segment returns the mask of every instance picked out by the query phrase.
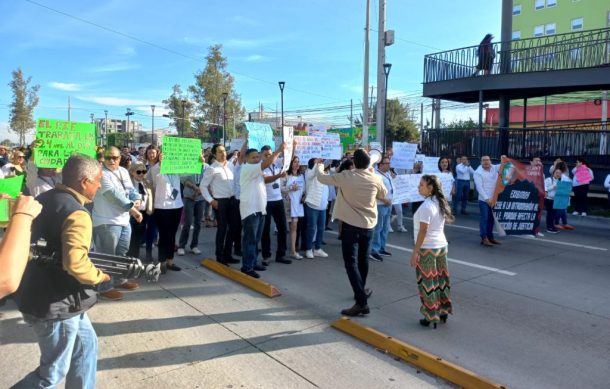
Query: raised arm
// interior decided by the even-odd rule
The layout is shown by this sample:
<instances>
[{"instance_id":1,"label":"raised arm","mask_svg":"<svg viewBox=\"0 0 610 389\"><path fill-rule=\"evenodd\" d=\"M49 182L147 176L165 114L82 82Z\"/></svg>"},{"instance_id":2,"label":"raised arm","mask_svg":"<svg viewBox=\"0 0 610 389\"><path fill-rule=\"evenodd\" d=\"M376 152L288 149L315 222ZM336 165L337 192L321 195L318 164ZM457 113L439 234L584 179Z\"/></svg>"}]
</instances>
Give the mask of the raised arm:
<instances>
[{"instance_id":1,"label":"raised arm","mask_svg":"<svg viewBox=\"0 0 610 389\"><path fill-rule=\"evenodd\" d=\"M274 153L266 160L261 162L261 170L264 170L270 166L275 163L279 155L284 151L285 147L285 143L283 141L282 143Z\"/></svg>"}]
</instances>

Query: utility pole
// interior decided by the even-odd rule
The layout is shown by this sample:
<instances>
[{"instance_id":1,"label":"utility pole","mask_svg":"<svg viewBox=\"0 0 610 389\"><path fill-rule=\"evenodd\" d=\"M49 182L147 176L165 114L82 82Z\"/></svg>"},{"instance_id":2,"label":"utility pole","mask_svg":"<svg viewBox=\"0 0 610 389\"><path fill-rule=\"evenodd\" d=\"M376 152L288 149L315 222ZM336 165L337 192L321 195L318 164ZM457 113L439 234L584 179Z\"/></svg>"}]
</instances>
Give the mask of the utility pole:
<instances>
[{"instance_id":1,"label":"utility pole","mask_svg":"<svg viewBox=\"0 0 610 389\"><path fill-rule=\"evenodd\" d=\"M435 107L436 111L435 112L436 118L435 120L437 128L440 128L441 126L441 99L436 99L436 103Z\"/></svg>"},{"instance_id":2,"label":"utility pole","mask_svg":"<svg viewBox=\"0 0 610 389\"><path fill-rule=\"evenodd\" d=\"M369 41L370 19L370 0L366 0L366 13L365 36L364 63L364 71L363 94L363 118L362 143L364 146L368 145L368 140L369 136L368 125L369 114L368 103L369 98L368 94L369 78Z\"/></svg>"},{"instance_id":3,"label":"utility pole","mask_svg":"<svg viewBox=\"0 0 610 389\"><path fill-rule=\"evenodd\" d=\"M377 67L377 95L376 118L376 124L377 134L376 139L380 143L384 133L384 110L385 84L384 86L385 77L383 65L386 62L385 57L385 32L386 0L379 0L379 10L378 14L379 18L378 25L378 44Z\"/></svg>"},{"instance_id":4,"label":"utility pole","mask_svg":"<svg viewBox=\"0 0 610 389\"><path fill-rule=\"evenodd\" d=\"M432 129L436 128L435 125L434 120L435 122L435 111L436 99L432 99L432 104L431 119L430 128Z\"/></svg>"}]
</instances>

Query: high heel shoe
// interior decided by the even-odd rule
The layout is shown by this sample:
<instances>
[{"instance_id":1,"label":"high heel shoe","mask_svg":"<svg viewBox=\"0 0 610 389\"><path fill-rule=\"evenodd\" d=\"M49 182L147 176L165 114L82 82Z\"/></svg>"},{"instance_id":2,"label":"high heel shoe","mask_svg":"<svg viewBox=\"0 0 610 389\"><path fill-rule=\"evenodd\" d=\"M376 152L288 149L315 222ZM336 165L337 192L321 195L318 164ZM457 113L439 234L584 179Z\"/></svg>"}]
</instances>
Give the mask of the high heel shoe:
<instances>
[{"instance_id":1,"label":"high heel shoe","mask_svg":"<svg viewBox=\"0 0 610 389\"><path fill-rule=\"evenodd\" d=\"M446 323L448 318L448 315L446 314L442 314L444 315L440 315L440 320L444 323Z\"/></svg>"},{"instance_id":2,"label":"high heel shoe","mask_svg":"<svg viewBox=\"0 0 610 389\"><path fill-rule=\"evenodd\" d=\"M420 319L419 324L425 327L429 327L431 322L425 319ZM433 324L433 328L435 329L437 328L437 324L435 321Z\"/></svg>"}]
</instances>

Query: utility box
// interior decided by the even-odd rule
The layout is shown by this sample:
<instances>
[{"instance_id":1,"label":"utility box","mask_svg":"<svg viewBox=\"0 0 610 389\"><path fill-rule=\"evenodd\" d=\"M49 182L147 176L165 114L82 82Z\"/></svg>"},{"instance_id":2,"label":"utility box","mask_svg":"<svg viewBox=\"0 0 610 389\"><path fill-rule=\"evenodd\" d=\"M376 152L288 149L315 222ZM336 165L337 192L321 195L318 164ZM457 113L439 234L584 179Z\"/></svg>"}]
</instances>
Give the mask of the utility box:
<instances>
[{"instance_id":1,"label":"utility box","mask_svg":"<svg viewBox=\"0 0 610 389\"><path fill-rule=\"evenodd\" d=\"M395 31L393 30L386 30L384 34L384 38L385 46L391 46L395 41Z\"/></svg>"}]
</instances>

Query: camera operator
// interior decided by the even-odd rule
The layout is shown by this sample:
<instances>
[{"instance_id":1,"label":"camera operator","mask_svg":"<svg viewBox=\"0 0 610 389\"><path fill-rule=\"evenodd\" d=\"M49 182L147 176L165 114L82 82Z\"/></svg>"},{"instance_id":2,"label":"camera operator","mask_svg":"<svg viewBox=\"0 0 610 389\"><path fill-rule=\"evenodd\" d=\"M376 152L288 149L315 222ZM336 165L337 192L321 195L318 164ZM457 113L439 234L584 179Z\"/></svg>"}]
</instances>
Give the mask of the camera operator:
<instances>
[{"instance_id":1,"label":"camera operator","mask_svg":"<svg viewBox=\"0 0 610 389\"><path fill-rule=\"evenodd\" d=\"M66 377L66 388L94 388L97 362L97 336L86 313L98 300L93 286L111 278L96 268L91 261L88 254L92 238L92 222L90 208L103 176L98 161L83 155L72 155L63 167L63 184L58 184L56 188L42 194L37 199L42 205L42 211L32 225L32 241L43 239L47 242L45 253L59 258L57 263L42 263L34 261L29 263L15 297L18 307L27 323L31 325L37 336L41 353L40 366L15 385L15 388L55 387Z\"/></svg>"}]
</instances>

